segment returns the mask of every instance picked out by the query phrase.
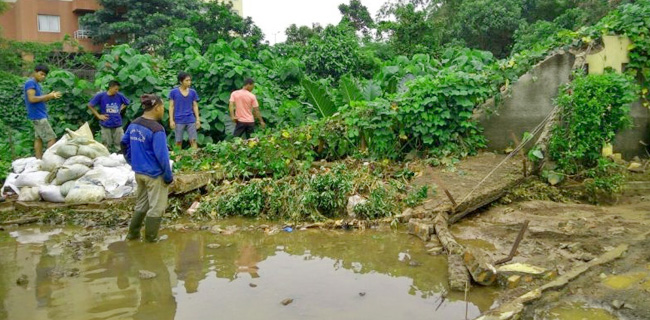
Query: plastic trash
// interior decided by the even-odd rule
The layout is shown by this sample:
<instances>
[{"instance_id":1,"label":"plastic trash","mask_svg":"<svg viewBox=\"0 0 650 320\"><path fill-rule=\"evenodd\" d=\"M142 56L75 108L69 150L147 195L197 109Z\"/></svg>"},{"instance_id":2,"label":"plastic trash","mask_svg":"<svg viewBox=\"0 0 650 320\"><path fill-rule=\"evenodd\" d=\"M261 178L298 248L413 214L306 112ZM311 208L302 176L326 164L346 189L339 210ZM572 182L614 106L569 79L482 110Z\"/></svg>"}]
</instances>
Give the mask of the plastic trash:
<instances>
[{"instance_id":1,"label":"plastic trash","mask_svg":"<svg viewBox=\"0 0 650 320\"><path fill-rule=\"evenodd\" d=\"M19 175L14 173L10 173L5 180L5 182L1 190L0 191L0 195L5 193L6 191L7 193L7 188L8 188L14 192L14 193L19 195L20 193L20 189L16 184L17 179Z\"/></svg>"},{"instance_id":2,"label":"plastic trash","mask_svg":"<svg viewBox=\"0 0 650 320\"><path fill-rule=\"evenodd\" d=\"M286 232L292 232L293 230L293 228L291 227L284 227L282 230Z\"/></svg>"}]
</instances>

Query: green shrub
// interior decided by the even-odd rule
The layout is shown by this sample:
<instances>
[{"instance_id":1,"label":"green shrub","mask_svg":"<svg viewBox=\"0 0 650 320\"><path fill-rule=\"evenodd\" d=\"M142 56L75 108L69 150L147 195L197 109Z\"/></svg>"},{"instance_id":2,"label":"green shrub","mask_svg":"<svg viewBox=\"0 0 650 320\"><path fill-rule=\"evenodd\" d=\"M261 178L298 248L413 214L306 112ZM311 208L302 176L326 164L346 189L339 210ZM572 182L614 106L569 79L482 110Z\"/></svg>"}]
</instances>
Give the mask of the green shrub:
<instances>
[{"instance_id":1,"label":"green shrub","mask_svg":"<svg viewBox=\"0 0 650 320\"><path fill-rule=\"evenodd\" d=\"M630 77L614 73L606 73L602 75L577 75L573 82L562 89L557 99L557 103L560 109L560 118L561 124L553 128L553 135L549 143L549 155L557 164L559 170L567 174L575 174L584 169L595 167L601 157L601 151L604 144L611 142L619 131L630 126L629 104L637 98L638 87Z\"/></svg>"}]
</instances>

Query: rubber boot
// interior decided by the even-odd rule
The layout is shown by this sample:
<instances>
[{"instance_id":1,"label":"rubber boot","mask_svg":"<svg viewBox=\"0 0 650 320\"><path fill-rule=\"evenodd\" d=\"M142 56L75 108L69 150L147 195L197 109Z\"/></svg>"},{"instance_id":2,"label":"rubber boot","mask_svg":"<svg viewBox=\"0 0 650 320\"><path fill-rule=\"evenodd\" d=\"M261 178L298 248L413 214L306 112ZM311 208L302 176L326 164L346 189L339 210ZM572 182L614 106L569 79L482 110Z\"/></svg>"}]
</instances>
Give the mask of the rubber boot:
<instances>
[{"instance_id":1,"label":"rubber boot","mask_svg":"<svg viewBox=\"0 0 650 320\"><path fill-rule=\"evenodd\" d=\"M140 239L140 233L143 221L146 215L146 212L135 212L132 217L129 227L128 233L126 239L129 240L136 240Z\"/></svg>"},{"instance_id":2,"label":"rubber boot","mask_svg":"<svg viewBox=\"0 0 650 320\"><path fill-rule=\"evenodd\" d=\"M158 238L158 233L162 218L160 217L147 217L145 221L145 240L148 242L157 242Z\"/></svg>"}]
</instances>

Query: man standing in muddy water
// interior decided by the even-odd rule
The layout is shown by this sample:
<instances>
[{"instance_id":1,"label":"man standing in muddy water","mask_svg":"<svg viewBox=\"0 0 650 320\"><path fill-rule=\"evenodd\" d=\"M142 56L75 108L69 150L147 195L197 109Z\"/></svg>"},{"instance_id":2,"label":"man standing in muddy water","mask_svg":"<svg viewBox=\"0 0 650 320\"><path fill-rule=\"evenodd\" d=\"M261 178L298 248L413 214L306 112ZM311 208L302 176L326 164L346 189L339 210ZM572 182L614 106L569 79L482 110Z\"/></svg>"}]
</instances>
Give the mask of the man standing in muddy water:
<instances>
[{"instance_id":1,"label":"man standing in muddy water","mask_svg":"<svg viewBox=\"0 0 650 320\"><path fill-rule=\"evenodd\" d=\"M163 103L160 97L152 94L146 94L141 97L141 103L144 108L144 114L129 125L121 142L123 154L135 173L137 186L134 214L130 222L127 236L127 240L136 240L140 238L140 231L144 220L145 222L145 241L150 242L156 242L158 238L158 232L163 214L167 206L168 187L173 181L165 130L160 122L165 112Z\"/></svg>"},{"instance_id":2,"label":"man standing in muddy water","mask_svg":"<svg viewBox=\"0 0 650 320\"><path fill-rule=\"evenodd\" d=\"M62 98L62 93L55 91L43 95L40 83L44 81L49 71L49 67L42 65L37 65L34 70L32 77L28 79L24 85L24 99L28 117L34 127L35 136L34 145L35 157L41 160L43 153L43 144L46 143L48 148L52 146L56 141L56 136L48 120L48 116L46 102L55 99Z\"/></svg>"}]
</instances>

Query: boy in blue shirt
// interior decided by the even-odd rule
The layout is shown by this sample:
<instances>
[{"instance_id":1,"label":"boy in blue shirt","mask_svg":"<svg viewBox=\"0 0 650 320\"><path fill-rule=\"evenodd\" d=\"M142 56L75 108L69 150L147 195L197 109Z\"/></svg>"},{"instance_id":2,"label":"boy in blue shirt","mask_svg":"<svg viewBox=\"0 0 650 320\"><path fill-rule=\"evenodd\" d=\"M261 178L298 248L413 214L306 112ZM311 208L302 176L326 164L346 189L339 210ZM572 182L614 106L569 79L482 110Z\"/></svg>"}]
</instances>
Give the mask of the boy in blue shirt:
<instances>
[{"instance_id":1,"label":"boy in blue shirt","mask_svg":"<svg viewBox=\"0 0 650 320\"><path fill-rule=\"evenodd\" d=\"M166 132L160 123L165 112L163 103L159 96L151 94L146 94L141 97L141 103L144 108L144 114L130 123L121 141L122 150L125 158L135 172L137 186L135 212L130 223L127 239L132 240L139 239L143 221L146 216L145 227L145 240L149 242L156 242L163 213L167 206L168 186L172 183L173 179L166 139Z\"/></svg>"},{"instance_id":2,"label":"boy in blue shirt","mask_svg":"<svg viewBox=\"0 0 650 320\"><path fill-rule=\"evenodd\" d=\"M34 70L32 77L28 79L24 85L24 99L28 117L31 121L34 127L35 134L34 147L36 158L41 159L43 154L43 143L47 143L48 148L52 146L56 141L56 136L48 120L47 108L45 102L54 99L59 99L62 95L60 92L54 91L43 96L40 83L44 81L49 71L49 67L42 65L37 65Z\"/></svg>"},{"instance_id":3,"label":"boy in blue shirt","mask_svg":"<svg viewBox=\"0 0 650 320\"><path fill-rule=\"evenodd\" d=\"M122 121L121 112L131 103L126 97L119 92L120 86L119 82L113 80L109 82L107 91L96 94L89 103L88 107L95 117L100 121L102 140L103 144L112 152L116 152L120 150L120 143L124 134L122 127ZM94 108L99 105L99 112Z\"/></svg>"},{"instance_id":4,"label":"boy in blue shirt","mask_svg":"<svg viewBox=\"0 0 650 320\"><path fill-rule=\"evenodd\" d=\"M199 97L195 90L190 88L191 84L191 78L189 74L185 72L180 72L177 78L180 85L170 91L169 97L170 101L169 111L170 115L169 119L170 123L170 128L175 131L175 141L177 146L182 146L183 136L184 132L187 131L191 146L194 150L198 148L197 141L197 131L201 126L199 114L198 103Z\"/></svg>"}]
</instances>

